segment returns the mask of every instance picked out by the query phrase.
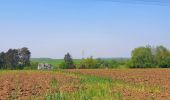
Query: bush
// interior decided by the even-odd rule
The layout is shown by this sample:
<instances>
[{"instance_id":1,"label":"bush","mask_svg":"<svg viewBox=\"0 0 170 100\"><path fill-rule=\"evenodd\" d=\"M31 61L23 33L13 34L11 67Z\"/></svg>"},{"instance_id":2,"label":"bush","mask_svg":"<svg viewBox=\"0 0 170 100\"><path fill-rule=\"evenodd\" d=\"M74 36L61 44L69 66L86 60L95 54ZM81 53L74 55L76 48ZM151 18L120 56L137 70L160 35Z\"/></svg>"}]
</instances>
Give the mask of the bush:
<instances>
[{"instance_id":1,"label":"bush","mask_svg":"<svg viewBox=\"0 0 170 100\"><path fill-rule=\"evenodd\" d=\"M91 57L92 58L83 59L80 64L80 67L78 68L83 69L92 69L99 68L99 65L96 60Z\"/></svg>"},{"instance_id":2,"label":"bush","mask_svg":"<svg viewBox=\"0 0 170 100\"><path fill-rule=\"evenodd\" d=\"M36 70L38 66L38 62L32 62L31 61L30 66L28 66L24 67L24 70Z\"/></svg>"},{"instance_id":3,"label":"bush","mask_svg":"<svg viewBox=\"0 0 170 100\"><path fill-rule=\"evenodd\" d=\"M163 46L158 46L155 48L154 48L150 46L145 46L147 47L143 47L135 48L132 52L132 56L130 66L132 68L154 68L158 67L163 68L170 68L170 51L166 48Z\"/></svg>"},{"instance_id":4,"label":"bush","mask_svg":"<svg viewBox=\"0 0 170 100\"><path fill-rule=\"evenodd\" d=\"M65 62L63 62L59 64L59 69L67 69L67 66Z\"/></svg>"}]
</instances>

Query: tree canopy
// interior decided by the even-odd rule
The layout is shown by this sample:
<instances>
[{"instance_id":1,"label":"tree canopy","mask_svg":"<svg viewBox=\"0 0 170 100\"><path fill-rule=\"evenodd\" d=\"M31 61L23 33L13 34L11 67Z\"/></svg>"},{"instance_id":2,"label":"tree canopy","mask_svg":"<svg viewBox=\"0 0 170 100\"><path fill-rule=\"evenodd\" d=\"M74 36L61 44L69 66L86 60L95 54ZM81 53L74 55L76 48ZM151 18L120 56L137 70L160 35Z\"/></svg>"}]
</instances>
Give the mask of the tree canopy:
<instances>
[{"instance_id":1,"label":"tree canopy","mask_svg":"<svg viewBox=\"0 0 170 100\"><path fill-rule=\"evenodd\" d=\"M75 66L72 58L70 54L68 53L64 56L64 61L66 62L62 65L65 65L65 68L71 69L75 68Z\"/></svg>"},{"instance_id":2,"label":"tree canopy","mask_svg":"<svg viewBox=\"0 0 170 100\"><path fill-rule=\"evenodd\" d=\"M145 46L147 47L141 47L135 48L132 52L131 63L131 67L134 68L148 68L157 67L166 68L170 67L170 52L166 47L162 46L157 46L156 48L149 46Z\"/></svg>"},{"instance_id":3,"label":"tree canopy","mask_svg":"<svg viewBox=\"0 0 170 100\"><path fill-rule=\"evenodd\" d=\"M29 48L23 47L25 48L17 49L10 49L6 52L1 52L0 55L0 68L3 69L22 69L26 66L30 65L30 60L31 52L27 49Z\"/></svg>"}]
</instances>

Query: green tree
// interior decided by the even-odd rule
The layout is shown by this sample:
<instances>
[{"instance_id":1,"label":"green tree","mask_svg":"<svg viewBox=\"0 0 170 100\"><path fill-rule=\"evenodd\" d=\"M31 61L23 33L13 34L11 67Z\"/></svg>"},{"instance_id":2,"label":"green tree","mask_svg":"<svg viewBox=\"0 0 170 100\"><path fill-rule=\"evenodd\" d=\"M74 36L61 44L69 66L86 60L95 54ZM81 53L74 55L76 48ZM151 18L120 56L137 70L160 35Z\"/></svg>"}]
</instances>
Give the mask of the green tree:
<instances>
[{"instance_id":1,"label":"green tree","mask_svg":"<svg viewBox=\"0 0 170 100\"><path fill-rule=\"evenodd\" d=\"M69 69L74 69L75 67L73 60L70 54L68 53L67 53L64 58L66 68Z\"/></svg>"},{"instance_id":2,"label":"green tree","mask_svg":"<svg viewBox=\"0 0 170 100\"><path fill-rule=\"evenodd\" d=\"M6 54L6 57L7 69L16 69L18 65L19 58L18 51L17 49L9 49Z\"/></svg>"},{"instance_id":3,"label":"green tree","mask_svg":"<svg viewBox=\"0 0 170 100\"><path fill-rule=\"evenodd\" d=\"M29 66L30 62L30 58L31 54L29 50L27 49L29 48L25 48L25 47L21 49L10 49L6 52L4 52L0 53L0 68L3 69L16 69L20 68L18 69L22 69L26 66Z\"/></svg>"},{"instance_id":4,"label":"green tree","mask_svg":"<svg viewBox=\"0 0 170 100\"><path fill-rule=\"evenodd\" d=\"M0 54L0 69L5 69L6 65L5 67L6 62L5 58L5 54L6 53L2 52Z\"/></svg>"},{"instance_id":5,"label":"green tree","mask_svg":"<svg viewBox=\"0 0 170 100\"><path fill-rule=\"evenodd\" d=\"M81 62L80 68L83 69L90 69L99 68L99 64L96 62L98 61L92 58L94 57L90 57L90 58L83 59Z\"/></svg>"},{"instance_id":6,"label":"green tree","mask_svg":"<svg viewBox=\"0 0 170 100\"><path fill-rule=\"evenodd\" d=\"M155 66L154 63L153 58L154 60L154 57L152 53L152 51L150 46L145 46L147 47L142 47L136 48L132 51L132 55L131 62L132 66L130 67L135 68L150 68Z\"/></svg>"},{"instance_id":7,"label":"green tree","mask_svg":"<svg viewBox=\"0 0 170 100\"><path fill-rule=\"evenodd\" d=\"M109 61L107 60L98 58L97 60L96 58L97 66L96 64L97 68L109 68Z\"/></svg>"},{"instance_id":8,"label":"green tree","mask_svg":"<svg viewBox=\"0 0 170 100\"><path fill-rule=\"evenodd\" d=\"M155 51L156 51L155 55L156 63L159 67L163 68L167 68L170 67L170 52L166 47L162 46L157 46Z\"/></svg>"},{"instance_id":9,"label":"green tree","mask_svg":"<svg viewBox=\"0 0 170 100\"><path fill-rule=\"evenodd\" d=\"M30 62L31 52L27 49L29 48L24 47L20 49L18 49L18 52L19 60L18 65L19 69L23 69L25 65L26 66L30 66Z\"/></svg>"}]
</instances>

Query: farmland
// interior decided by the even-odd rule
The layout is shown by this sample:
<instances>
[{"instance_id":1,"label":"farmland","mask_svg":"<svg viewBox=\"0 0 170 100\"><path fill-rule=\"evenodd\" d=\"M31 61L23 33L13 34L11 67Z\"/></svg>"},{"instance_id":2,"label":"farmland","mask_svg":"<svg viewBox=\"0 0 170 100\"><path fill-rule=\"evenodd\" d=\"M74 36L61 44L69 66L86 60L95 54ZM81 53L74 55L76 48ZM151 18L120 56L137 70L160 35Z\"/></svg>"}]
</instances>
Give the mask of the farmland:
<instances>
[{"instance_id":1,"label":"farmland","mask_svg":"<svg viewBox=\"0 0 170 100\"><path fill-rule=\"evenodd\" d=\"M7 71L9 70L0 71L0 100L9 99L15 99L32 100L37 99L54 100L52 99L59 100L98 100L135 100L142 99L150 100L154 99L165 100L170 99L170 70L168 69L111 69L95 69L91 70L89 69L85 69L79 70L81 69L69 70L43 71L15 71Z\"/></svg>"},{"instance_id":2,"label":"farmland","mask_svg":"<svg viewBox=\"0 0 170 100\"><path fill-rule=\"evenodd\" d=\"M57 68L58 67L60 63L64 62L64 59L58 59L44 58L32 58L31 61L34 62L43 63L47 63L51 64L54 68ZM74 59L74 61L76 64L80 63L81 59Z\"/></svg>"},{"instance_id":3,"label":"farmland","mask_svg":"<svg viewBox=\"0 0 170 100\"><path fill-rule=\"evenodd\" d=\"M77 68L79 69L82 64L90 64L87 69L94 68L92 69L97 68L102 68L104 67L104 63L105 64L109 65L108 68L127 68L126 64L129 59L130 58L103 58L103 59L101 58L99 59L90 59L90 62L89 59L72 59L74 64L76 67ZM34 64L30 66L34 68L32 69L37 69L38 63L47 63L52 65L53 67L53 69L62 69L64 68L60 68L58 67L62 65L61 64L65 62L64 59L60 59L44 58L31 58L30 61ZM93 67L96 66L98 67ZM91 64L92 63L94 64Z\"/></svg>"}]
</instances>

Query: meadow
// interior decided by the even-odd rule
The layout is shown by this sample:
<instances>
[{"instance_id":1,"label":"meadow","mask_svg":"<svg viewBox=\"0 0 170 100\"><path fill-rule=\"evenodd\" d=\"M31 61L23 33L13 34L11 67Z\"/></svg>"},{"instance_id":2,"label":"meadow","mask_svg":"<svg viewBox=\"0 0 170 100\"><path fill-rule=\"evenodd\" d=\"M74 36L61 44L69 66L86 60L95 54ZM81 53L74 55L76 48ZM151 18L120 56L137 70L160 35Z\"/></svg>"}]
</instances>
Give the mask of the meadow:
<instances>
[{"instance_id":1,"label":"meadow","mask_svg":"<svg viewBox=\"0 0 170 100\"><path fill-rule=\"evenodd\" d=\"M50 100L140 100L151 100L155 99L164 100L170 99L170 82L169 84L170 76L170 69L125 69L127 70L121 69L71 69L67 70L45 71L28 70L24 70L20 71L14 70L15 71L6 70L0 71L0 99L2 100L7 99L12 100L16 99L23 100L43 100L41 99Z\"/></svg>"},{"instance_id":2,"label":"meadow","mask_svg":"<svg viewBox=\"0 0 170 100\"><path fill-rule=\"evenodd\" d=\"M90 65L85 69L90 69L105 68L106 63L107 65L107 67L110 68L127 68L127 66L126 65L129 60L129 58L99 58L101 59L97 58L99 59L72 59L73 62L76 67L76 68L80 69L79 68L82 64L86 65ZM59 68L59 66L64 66L60 64L66 63L65 62L64 59L60 59L44 58L31 58L31 63L32 63L31 67L29 66L30 68L33 67L33 69L36 69L38 64L41 63L47 63L52 65L53 67L53 69L62 69L64 68ZM94 67L95 66L97 67Z\"/></svg>"},{"instance_id":3,"label":"meadow","mask_svg":"<svg viewBox=\"0 0 170 100\"><path fill-rule=\"evenodd\" d=\"M65 61L63 60L65 59L58 59L44 58L31 58L31 62L45 63L51 64L54 68L57 68L59 65L60 64ZM81 59L75 59L73 60L75 64L79 64L81 61Z\"/></svg>"}]
</instances>

